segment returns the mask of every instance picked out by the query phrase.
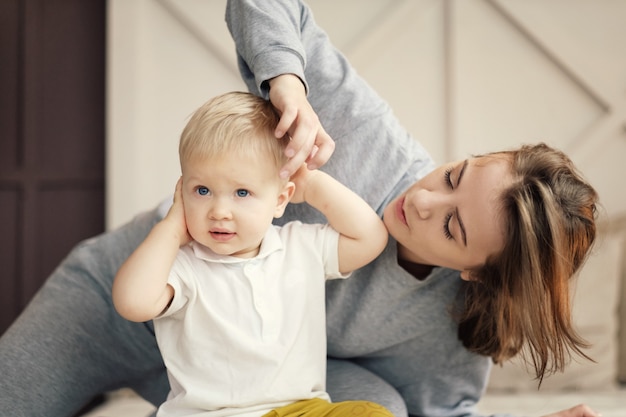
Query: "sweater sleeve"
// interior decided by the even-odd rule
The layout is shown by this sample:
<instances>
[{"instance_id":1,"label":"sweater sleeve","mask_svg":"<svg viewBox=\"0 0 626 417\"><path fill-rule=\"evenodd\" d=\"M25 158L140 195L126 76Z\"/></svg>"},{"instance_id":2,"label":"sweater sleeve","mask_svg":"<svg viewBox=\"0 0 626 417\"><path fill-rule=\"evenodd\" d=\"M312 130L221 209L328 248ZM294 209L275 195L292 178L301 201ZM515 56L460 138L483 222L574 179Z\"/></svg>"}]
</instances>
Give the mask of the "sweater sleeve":
<instances>
[{"instance_id":1,"label":"sweater sleeve","mask_svg":"<svg viewBox=\"0 0 626 417\"><path fill-rule=\"evenodd\" d=\"M308 91L304 71L306 64L306 57L299 30L301 23L300 3L292 1L283 1L277 2L264 0L252 1L228 1L226 11L226 22L231 35L235 41L240 72L249 90L265 99L269 99L269 86L267 81L279 75L289 73L297 75L304 83ZM273 30L264 30L270 26Z\"/></svg>"},{"instance_id":2,"label":"sweater sleeve","mask_svg":"<svg viewBox=\"0 0 626 417\"><path fill-rule=\"evenodd\" d=\"M235 43L242 77L252 93L268 98L269 93L267 80L284 73L292 73L300 77L307 89L308 99L325 129L336 142L335 153L322 169L360 195L381 214L386 203L416 179L424 175L434 167L432 159L428 153L406 130L399 122L388 105L357 72L339 50L333 45L325 32L317 24L310 8L298 0L228 0L226 14L226 21ZM297 219L309 222L324 222L323 218L302 205L289 205L287 214L281 221Z\"/></svg>"}]
</instances>

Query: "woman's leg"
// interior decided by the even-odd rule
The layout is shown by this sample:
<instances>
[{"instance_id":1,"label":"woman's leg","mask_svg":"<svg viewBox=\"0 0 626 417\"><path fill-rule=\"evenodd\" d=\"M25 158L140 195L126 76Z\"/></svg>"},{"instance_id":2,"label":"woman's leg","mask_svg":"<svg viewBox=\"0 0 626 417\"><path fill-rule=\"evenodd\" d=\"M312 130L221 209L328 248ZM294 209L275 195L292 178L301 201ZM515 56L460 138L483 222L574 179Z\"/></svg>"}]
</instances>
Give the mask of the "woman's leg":
<instances>
[{"instance_id":1,"label":"woman's leg","mask_svg":"<svg viewBox=\"0 0 626 417\"><path fill-rule=\"evenodd\" d=\"M133 387L148 400L158 404L164 400L169 389L164 368L150 324L127 322L116 313L111 300L111 284L118 267L146 235L158 218L156 210L136 217L133 221L117 230L86 241L77 246L52 274L25 310L0 339L0 414L14 417L29 416L63 417L72 415L93 397L105 391L125 386Z\"/></svg>"},{"instance_id":2,"label":"woman's leg","mask_svg":"<svg viewBox=\"0 0 626 417\"><path fill-rule=\"evenodd\" d=\"M385 407L397 417L404 417L408 416L406 405L400 394L388 383L383 379L371 372L348 360L334 359L328 359L327 366L327 389L333 402L339 402L353 400L367 400L381 405Z\"/></svg>"}]
</instances>

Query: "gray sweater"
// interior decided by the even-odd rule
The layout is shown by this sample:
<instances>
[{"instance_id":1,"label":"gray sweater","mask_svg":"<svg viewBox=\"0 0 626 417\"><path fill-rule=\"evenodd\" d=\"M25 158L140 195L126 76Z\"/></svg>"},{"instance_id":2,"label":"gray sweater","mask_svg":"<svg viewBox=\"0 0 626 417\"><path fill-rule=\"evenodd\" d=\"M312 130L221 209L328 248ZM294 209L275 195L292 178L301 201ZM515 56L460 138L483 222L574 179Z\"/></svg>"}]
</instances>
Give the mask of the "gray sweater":
<instances>
[{"instance_id":1,"label":"gray sweater","mask_svg":"<svg viewBox=\"0 0 626 417\"><path fill-rule=\"evenodd\" d=\"M309 100L327 131L336 142L336 151L323 169L357 192L380 214L388 202L434 168L432 159L419 143L401 126L389 107L356 72L316 24L308 7L300 1L230 0L227 7L226 20L237 47L240 70L249 90L268 99L267 80L280 74L291 73L298 75L305 83ZM328 355L335 358L348 358L385 379L402 395L412 416L476 416L475 406L484 390L491 365L491 359L468 352L457 338L457 326L450 314L450 309L463 283L457 271L437 267L425 280L419 281L397 264L396 241L391 238L388 247L376 261L356 272L351 279L331 282L327 286ZM290 205L281 222L297 219L310 222L324 221L320 214L305 205Z\"/></svg>"}]
</instances>

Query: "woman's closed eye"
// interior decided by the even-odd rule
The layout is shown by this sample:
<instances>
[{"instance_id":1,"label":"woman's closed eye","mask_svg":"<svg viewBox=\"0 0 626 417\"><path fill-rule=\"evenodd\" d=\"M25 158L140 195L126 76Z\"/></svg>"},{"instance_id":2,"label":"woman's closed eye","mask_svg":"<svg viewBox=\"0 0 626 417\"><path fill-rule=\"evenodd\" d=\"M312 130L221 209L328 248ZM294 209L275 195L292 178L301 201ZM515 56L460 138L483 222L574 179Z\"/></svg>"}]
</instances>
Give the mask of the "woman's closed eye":
<instances>
[{"instance_id":1,"label":"woman's closed eye","mask_svg":"<svg viewBox=\"0 0 626 417\"><path fill-rule=\"evenodd\" d=\"M451 178L451 174L453 170L453 168L448 168L444 173L444 179L446 186L447 186L451 189L454 189Z\"/></svg>"},{"instance_id":2,"label":"woman's closed eye","mask_svg":"<svg viewBox=\"0 0 626 417\"><path fill-rule=\"evenodd\" d=\"M452 213L448 213L445 217L443 227L444 237L445 235L446 239L450 240L454 238L450 231L449 223L452 218L453 214Z\"/></svg>"},{"instance_id":3,"label":"woman's closed eye","mask_svg":"<svg viewBox=\"0 0 626 417\"><path fill-rule=\"evenodd\" d=\"M456 187L453 183L452 178L452 173L458 167L451 167L446 169L444 173L444 181L447 187L453 190L456 188L458 188L464 175L464 174L469 162L466 158L463 162L458 173L456 180Z\"/></svg>"}]
</instances>

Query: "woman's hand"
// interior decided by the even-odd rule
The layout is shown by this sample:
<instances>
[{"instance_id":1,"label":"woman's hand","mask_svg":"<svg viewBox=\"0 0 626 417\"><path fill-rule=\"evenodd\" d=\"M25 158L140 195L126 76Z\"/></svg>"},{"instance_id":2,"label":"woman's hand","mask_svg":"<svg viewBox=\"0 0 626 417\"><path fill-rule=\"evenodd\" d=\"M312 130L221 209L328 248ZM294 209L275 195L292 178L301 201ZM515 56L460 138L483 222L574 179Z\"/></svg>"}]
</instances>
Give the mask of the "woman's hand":
<instances>
[{"instance_id":1,"label":"woman's hand","mask_svg":"<svg viewBox=\"0 0 626 417\"><path fill-rule=\"evenodd\" d=\"M284 74L270 80L270 91L269 96L272 103L281 114L281 118L275 132L277 138L283 137L286 133L290 135L291 141L285 151L290 160L281 170L281 177L288 178L304 163L312 170L320 167L327 162L334 150L335 146L334 142L322 126L317 115L307 100L305 88L300 78L292 74Z\"/></svg>"},{"instance_id":2,"label":"woman's hand","mask_svg":"<svg viewBox=\"0 0 626 417\"><path fill-rule=\"evenodd\" d=\"M587 406L588 405L580 404L569 409L565 410L552 414L544 416L542 417L600 417L601 415L597 413Z\"/></svg>"}]
</instances>

